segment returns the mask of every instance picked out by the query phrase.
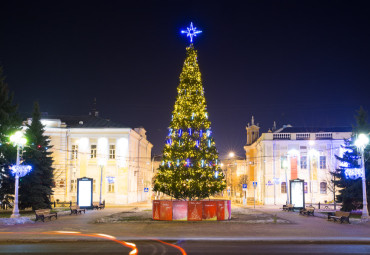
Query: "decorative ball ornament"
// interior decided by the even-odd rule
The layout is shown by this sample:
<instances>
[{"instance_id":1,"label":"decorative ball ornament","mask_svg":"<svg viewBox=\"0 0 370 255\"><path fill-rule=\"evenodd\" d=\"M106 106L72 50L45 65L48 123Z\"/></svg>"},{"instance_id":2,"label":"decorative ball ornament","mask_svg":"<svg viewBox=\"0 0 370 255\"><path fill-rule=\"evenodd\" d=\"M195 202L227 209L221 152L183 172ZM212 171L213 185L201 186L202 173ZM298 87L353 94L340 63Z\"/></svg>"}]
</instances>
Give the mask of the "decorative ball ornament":
<instances>
[{"instance_id":1,"label":"decorative ball ornament","mask_svg":"<svg viewBox=\"0 0 370 255\"><path fill-rule=\"evenodd\" d=\"M11 170L14 175L18 175L19 177L23 177L29 173L32 169L32 166L28 165L12 165Z\"/></svg>"}]
</instances>

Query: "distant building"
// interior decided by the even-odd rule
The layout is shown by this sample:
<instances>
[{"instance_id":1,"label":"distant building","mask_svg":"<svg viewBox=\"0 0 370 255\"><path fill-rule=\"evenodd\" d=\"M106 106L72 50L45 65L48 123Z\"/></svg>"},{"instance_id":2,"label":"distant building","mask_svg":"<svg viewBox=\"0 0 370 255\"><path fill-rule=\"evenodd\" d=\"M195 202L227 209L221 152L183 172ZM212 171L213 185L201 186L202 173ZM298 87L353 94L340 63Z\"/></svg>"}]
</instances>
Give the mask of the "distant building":
<instances>
[{"instance_id":1,"label":"distant building","mask_svg":"<svg viewBox=\"0 0 370 255\"><path fill-rule=\"evenodd\" d=\"M246 153L246 161L248 180L248 198L253 197L253 182L257 182L257 202L264 204L285 204L289 199L289 180L302 179L304 182L305 203L315 203L329 201L333 201L333 187L331 181L332 177L330 172L338 167L338 162L334 155L340 155L341 146L345 140L351 137L352 131L351 127L335 127L329 128L313 127L309 128L299 127L294 127L287 125L280 129L276 130L276 124L272 130L259 136L259 126L255 124L252 116L252 123L246 127L247 133L247 143L244 148Z\"/></svg>"},{"instance_id":2,"label":"distant building","mask_svg":"<svg viewBox=\"0 0 370 255\"><path fill-rule=\"evenodd\" d=\"M83 116L49 116L42 118L42 122L45 126L45 135L49 136L51 140L53 160L55 185L53 199L63 201L76 201L77 189L77 178L86 177L93 178L93 201L99 201L101 174L102 169L102 199L108 204L124 204L151 199L151 186L153 174L151 163L151 152L153 145L147 140L145 128L130 128L99 117L96 111L89 115ZM149 187L149 192L144 192L145 187Z\"/></svg>"}]
</instances>

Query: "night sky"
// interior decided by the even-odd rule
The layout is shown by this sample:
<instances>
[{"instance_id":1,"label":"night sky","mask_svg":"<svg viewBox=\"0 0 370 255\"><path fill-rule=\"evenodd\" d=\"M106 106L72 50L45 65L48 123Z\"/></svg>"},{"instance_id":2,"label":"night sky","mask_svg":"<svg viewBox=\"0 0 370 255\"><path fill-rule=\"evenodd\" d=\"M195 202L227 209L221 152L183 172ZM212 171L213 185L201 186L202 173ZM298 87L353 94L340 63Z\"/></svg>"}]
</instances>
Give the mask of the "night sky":
<instances>
[{"instance_id":1,"label":"night sky","mask_svg":"<svg viewBox=\"0 0 370 255\"><path fill-rule=\"evenodd\" d=\"M94 96L101 116L131 127L143 126L147 131L148 138L154 145L153 154L161 154L176 96L179 77L185 56L185 48L189 43L186 37L179 33L193 22L203 33L195 39L209 113L216 144L221 156L233 149L241 157L246 140L245 127L253 115L263 131L267 131L276 120L278 127L287 124L295 126L351 126L354 121L354 115L360 106L370 110L369 88L370 74L370 1L364 1L203 1L98 1L54 1L40 2L2 1L0 8L0 63L4 69L10 89L15 93L15 101L24 117L32 113L33 102L38 100L42 111L51 114L77 115L89 113Z\"/></svg>"}]
</instances>

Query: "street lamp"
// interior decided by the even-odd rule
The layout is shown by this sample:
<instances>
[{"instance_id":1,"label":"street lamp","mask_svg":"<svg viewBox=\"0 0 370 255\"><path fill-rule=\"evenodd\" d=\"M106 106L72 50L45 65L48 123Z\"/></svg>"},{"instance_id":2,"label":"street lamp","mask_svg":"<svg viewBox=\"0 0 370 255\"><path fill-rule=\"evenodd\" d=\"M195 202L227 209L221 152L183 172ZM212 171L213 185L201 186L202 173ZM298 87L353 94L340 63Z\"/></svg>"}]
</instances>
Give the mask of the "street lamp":
<instances>
[{"instance_id":1,"label":"street lamp","mask_svg":"<svg viewBox=\"0 0 370 255\"><path fill-rule=\"evenodd\" d=\"M361 155L362 175L362 181L363 201L363 207L361 221L366 222L370 219L367 206L367 201L366 184L365 165L364 154L364 150L366 146L367 146L369 142L369 138L364 134L359 134L359 135L355 142L355 146L360 150Z\"/></svg>"},{"instance_id":2,"label":"street lamp","mask_svg":"<svg viewBox=\"0 0 370 255\"><path fill-rule=\"evenodd\" d=\"M229 154L229 158L233 158L235 155L235 153L234 152L230 152Z\"/></svg>"},{"instance_id":3,"label":"street lamp","mask_svg":"<svg viewBox=\"0 0 370 255\"><path fill-rule=\"evenodd\" d=\"M17 152L16 165L13 165L11 168L12 173L15 175L15 196L13 212L11 216L11 218L16 218L20 217L18 206L18 200L19 178L23 177L32 170L32 167L28 165L20 165L20 158L19 154L20 148L24 146L27 142L27 138L23 137L23 133L21 131L17 131L14 135L10 136L10 142L15 146L17 146Z\"/></svg>"}]
</instances>

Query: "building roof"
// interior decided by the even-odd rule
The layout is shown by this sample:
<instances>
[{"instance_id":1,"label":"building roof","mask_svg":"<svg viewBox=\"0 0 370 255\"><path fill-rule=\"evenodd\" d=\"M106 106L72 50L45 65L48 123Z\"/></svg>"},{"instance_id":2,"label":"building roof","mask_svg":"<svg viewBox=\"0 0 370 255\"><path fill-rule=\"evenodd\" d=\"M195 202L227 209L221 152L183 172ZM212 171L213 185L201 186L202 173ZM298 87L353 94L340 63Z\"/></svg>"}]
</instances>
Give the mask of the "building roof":
<instances>
[{"instance_id":1,"label":"building roof","mask_svg":"<svg viewBox=\"0 0 370 255\"><path fill-rule=\"evenodd\" d=\"M43 116L42 119L60 119L61 121L62 122L66 124L66 127L73 128L129 128L129 127L103 118L91 115L72 116L66 115L56 115L52 116L50 115L46 115L48 116Z\"/></svg>"},{"instance_id":2,"label":"building roof","mask_svg":"<svg viewBox=\"0 0 370 255\"><path fill-rule=\"evenodd\" d=\"M326 132L330 133L337 132L352 132L352 127L293 127L289 125L288 126L284 126L284 127L274 132L275 133L315 133Z\"/></svg>"}]
</instances>

